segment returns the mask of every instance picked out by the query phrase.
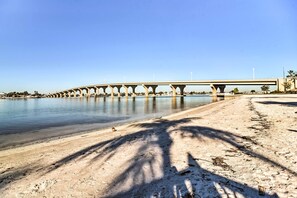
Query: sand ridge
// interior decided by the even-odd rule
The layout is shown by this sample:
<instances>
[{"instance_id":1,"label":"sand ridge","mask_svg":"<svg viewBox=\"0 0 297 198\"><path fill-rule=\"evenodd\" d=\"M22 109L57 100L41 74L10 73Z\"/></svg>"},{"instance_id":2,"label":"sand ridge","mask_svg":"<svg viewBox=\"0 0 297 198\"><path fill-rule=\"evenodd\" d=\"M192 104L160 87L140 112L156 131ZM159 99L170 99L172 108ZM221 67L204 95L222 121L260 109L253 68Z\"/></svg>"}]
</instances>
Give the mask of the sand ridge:
<instances>
[{"instance_id":1,"label":"sand ridge","mask_svg":"<svg viewBox=\"0 0 297 198\"><path fill-rule=\"evenodd\" d=\"M119 126L115 132L110 129L60 139L8 150L0 151L0 194L4 197L297 197L297 99L297 95L266 95L262 96L243 96L236 99L219 102L161 118Z\"/></svg>"}]
</instances>

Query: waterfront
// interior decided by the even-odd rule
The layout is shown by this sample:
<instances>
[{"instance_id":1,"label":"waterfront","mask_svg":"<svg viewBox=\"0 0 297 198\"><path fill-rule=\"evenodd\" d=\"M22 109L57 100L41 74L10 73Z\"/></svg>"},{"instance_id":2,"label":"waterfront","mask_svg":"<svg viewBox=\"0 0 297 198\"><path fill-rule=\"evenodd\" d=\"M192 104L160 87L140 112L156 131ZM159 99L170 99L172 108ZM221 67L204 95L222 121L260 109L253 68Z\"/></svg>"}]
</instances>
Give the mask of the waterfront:
<instances>
[{"instance_id":1,"label":"waterfront","mask_svg":"<svg viewBox=\"0 0 297 198\"><path fill-rule=\"evenodd\" d=\"M151 119L117 126L117 132L111 132L111 128L99 130L85 134L80 134L45 142L0 151L0 167L1 177L0 194L4 197L141 197L152 197L156 195L163 197L173 197L178 193L183 197L205 197L205 195L212 197L221 197L233 195L237 197L259 197L259 191L267 197L297 197L296 186L297 167L296 160L297 141L296 124L296 101L297 95L250 95L210 104L162 117L162 119Z\"/></svg>"},{"instance_id":2,"label":"waterfront","mask_svg":"<svg viewBox=\"0 0 297 198\"><path fill-rule=\"evenodd\" d=\"M4 147L11 146L16 144L29 143L33 141L75 133L90 131L106 127L113 126L126 122L130 122L148 118L157 118L166 115L213 102L211 96L202 95L200 96L174 97L154 97L118 98L102 97L94 98L50 99L9 99L0 101L0 147Z\"/></svg>"}]
</instances>

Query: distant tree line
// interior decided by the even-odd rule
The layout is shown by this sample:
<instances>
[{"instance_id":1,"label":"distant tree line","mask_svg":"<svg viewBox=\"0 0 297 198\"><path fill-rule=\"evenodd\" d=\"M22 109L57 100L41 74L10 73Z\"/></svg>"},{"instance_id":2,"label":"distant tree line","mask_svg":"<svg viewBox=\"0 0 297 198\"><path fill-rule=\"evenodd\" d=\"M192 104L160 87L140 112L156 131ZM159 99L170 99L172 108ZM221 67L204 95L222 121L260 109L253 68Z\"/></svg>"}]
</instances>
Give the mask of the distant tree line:
<instances>
[{"instance_id":1,"label":"distant tree line","mask_svg":"<svg viewBox=\"0 0 297 198\"><path fill-rule=\"evenodd\" d=\"M23 91L25 92L14 92L4 93L3 97L4 95L4 97L19 98L31 97L38 98L45 97L45 95L43 94L38 93L38 91L34 91L34 93L30 93L27 91Z\"/></svg>"}]
</instances>

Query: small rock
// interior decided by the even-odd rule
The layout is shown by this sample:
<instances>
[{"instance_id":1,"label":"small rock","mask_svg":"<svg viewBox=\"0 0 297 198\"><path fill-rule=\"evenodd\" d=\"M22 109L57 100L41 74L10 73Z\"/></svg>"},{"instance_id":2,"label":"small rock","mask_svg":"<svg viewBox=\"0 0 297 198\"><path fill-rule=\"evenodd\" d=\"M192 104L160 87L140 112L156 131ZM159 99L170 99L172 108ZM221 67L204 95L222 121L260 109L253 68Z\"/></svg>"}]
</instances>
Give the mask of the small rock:
<instances>
[{"instance_id":1,"label":"small rock","mask_svg":"<svg viewBox=\"0 0 297 198\"><path fill-rule=\"evenodd\" d=\"M259 195L261 196L265 196L265 188L262 186L258 186Z\"/></svg>"},{"instance_id":2,"label":"small rock","mask_svg":"<svg viewBox=\"0 0 297 198\"><path fill-rule=\"evenodd\" d=\"M112 132L116 132L118 130L114 127L112 127Z\"/></svg>"}]
</instances>

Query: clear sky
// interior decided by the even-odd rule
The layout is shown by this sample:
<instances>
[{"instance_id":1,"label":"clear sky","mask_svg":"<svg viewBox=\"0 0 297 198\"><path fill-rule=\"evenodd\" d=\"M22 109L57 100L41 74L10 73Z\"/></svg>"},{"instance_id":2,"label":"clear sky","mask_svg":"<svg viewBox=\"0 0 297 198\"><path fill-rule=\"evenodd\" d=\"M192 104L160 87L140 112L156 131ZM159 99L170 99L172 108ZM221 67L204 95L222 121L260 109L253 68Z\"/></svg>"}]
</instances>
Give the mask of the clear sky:
<instances>
[{"instance_id":1,"label":"clear sky","mask_svg":"<svg viewBox=\"0 0 297 198\"><path fill-rule=\"evenodd\" d=\"M190 80L192 75L193 80L214 79L250 79L254 76L251 68L255 68L256 78L267 78L282 77L283 68L297 70L297 0L291 0L181 0L62 0L0 0L0 92L19 91L32 91L37 90L45 93L83 85L102 83L106 82L139 81Z\"/></svg>"}]
</instances>

